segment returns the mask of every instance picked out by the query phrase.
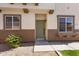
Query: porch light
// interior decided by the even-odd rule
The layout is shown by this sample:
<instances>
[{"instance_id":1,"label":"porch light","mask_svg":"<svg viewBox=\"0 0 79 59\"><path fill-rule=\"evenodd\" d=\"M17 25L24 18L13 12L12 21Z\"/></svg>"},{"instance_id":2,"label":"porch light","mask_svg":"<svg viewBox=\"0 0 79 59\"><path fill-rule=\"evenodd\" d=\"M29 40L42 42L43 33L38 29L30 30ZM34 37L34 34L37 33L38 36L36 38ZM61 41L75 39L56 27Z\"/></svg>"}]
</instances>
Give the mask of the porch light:
<instances>
[{"instance_id":1,"label":"porch light","mask_svg":"<svg viewBox=\"0 0 79 59\"><path fill-rule=\"evenodd\" d=\"M24 13L29 13L29 10L27 9L23 9Z\"/></svg>"},{"instance_id":2,"label":"porch light","mask_svg":"<svg viewBox=\"0 0 79 59\"><path fill-rule=\"evenodd\" d=\"M54 12L54 10L49 10L49 14L53 14Z\"/></svg>"}]
</instances>

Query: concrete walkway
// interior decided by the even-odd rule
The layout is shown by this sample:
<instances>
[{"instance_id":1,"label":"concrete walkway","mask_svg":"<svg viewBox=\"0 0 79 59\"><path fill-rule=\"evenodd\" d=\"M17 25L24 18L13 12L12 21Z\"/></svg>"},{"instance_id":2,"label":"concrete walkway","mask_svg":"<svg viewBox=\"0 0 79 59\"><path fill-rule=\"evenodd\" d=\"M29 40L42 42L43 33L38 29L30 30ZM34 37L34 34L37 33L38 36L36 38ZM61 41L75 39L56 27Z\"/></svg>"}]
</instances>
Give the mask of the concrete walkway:
<instances>
[{"instance_id":1,"label":"concrete walkway","mask_svg":"<svg viewBox=\"0 0 79 59\"><path fill-rule=\"evenodd\" d=\"M79 42L53 42L41 41L36 41L34 47L34 51L50 51L63 50L79 50Z\"/></svg>"},{"instance_id":2,"label":"concrete walkway","mask_svg":"<svg viewBox=\"0 0 79 59\"><path fill-rule=\"evenodd\" d=\"M49 45L56 50L79 50L79 42L49 42Z\"/></svg>"},{"instance_id":3,"label":"concrete walkway","mask_svg":"<svg viewBox=\"0 0 79 59\"><path fill-rule=\"evenodd\" d=\"M35 44L31 42L27 43L24 43L21 45L22 46L14 49L10 49L6 44L0 44L0 56L56 56L58 55L54 52L57 50L79 50L79 42L54 42L40 41L36 41Z\"/></svg>"},{"instance_id":4,"label":"concrete walkway","mask_svg":"<svg viewBox=\"0 0 79 59\"><path fill-rule=\"evenodd\" d=\"M30 42L26 43L22 43L20 47L12 49L7 46L6 44L0 44L0 56L57 56L57 54L53 51L48 51L42 52L44 51L40 52L34 52L34 43Z\"/></svg>"},{"instance_id":5,"label":"concrete walkway","mask_svg":"<svg viewBox=\"0 0 79 59\"><path fill-rule=\"evenodd\" d=\"M49 42L49 45L55 50L73 50L75 49L70 46L68 46L68 42Z\"/></svg>"},{"instance_id":6,"label":"concrete walkway","mask_svg":"<svg viewBox=\"0 0 79 59\"><path fill-rule=\"evenodd\" d=\"M34 48L34 52L41 51L54 51L54 49L52 49L52 48L47 41L43 40L45 41L41 40L37 40L35 43Z\"/></svg>"},{"instance_id":7,"label":"concrete walkway","mask_svg":"<svg viewBox=\"0 0 79 59\"><path fill-rule=\"evenodd\" d=\"M67 45L69 46L76 50L79 50L79 42L72 42Z\"/></svg>"}]
</instances>

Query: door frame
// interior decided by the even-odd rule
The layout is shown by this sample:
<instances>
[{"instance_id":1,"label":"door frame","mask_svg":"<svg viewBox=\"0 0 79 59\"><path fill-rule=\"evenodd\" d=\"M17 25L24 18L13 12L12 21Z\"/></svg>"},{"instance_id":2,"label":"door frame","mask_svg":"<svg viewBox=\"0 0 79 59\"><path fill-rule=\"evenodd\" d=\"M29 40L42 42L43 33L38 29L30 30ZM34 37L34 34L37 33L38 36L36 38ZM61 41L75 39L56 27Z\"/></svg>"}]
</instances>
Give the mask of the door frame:
<instances>
[{"instance_id":1,"label":"door frame","mask_svg":"<svg viewBox=\"0 0 79 59\"><path fill-rule=\"evenodd\" d=\"M45 14L46 15L46 19L45 20L41 20L41 21L45 21L45 39L43 40L47 40L47 35L48 37L47 32L47 15ZM37 36L36 31L36 20L37 22L36 17L37 14L35 14L35 40L37 40L36 34ZM39 20L38 19L38 21L39 21Z\"/></svg>"}]
</instances>

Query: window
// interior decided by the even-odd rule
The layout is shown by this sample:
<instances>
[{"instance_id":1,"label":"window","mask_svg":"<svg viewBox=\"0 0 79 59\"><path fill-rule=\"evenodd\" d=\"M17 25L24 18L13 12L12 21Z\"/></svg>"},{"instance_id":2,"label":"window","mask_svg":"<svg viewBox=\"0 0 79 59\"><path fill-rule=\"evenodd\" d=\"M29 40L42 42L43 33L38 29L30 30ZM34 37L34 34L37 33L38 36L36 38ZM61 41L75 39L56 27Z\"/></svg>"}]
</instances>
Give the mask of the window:
<instances>
[{"instance_id":1,"label":"window","mask_svg":"<svg viewBox=\"0 0 79 59\"><path fill-rule=\"evenodd\" d=\"M21 25L20 20L20 15L5 15L4 18L5 16L4 20L5 20L4 24L5 22L5 26L4 26L6 30L19 30Z\"/></svg>"},{"instance_id":2,"label":"window","mask_svg":"<svg viewBox=\"0 0 79 59\"><path fill-rule=\"evenodd\" d=\"M59 32L72 32L74 27L73 26L73 21L74 17L72 16L58 16L58 22Z\"/></svg>"}]
</instances>

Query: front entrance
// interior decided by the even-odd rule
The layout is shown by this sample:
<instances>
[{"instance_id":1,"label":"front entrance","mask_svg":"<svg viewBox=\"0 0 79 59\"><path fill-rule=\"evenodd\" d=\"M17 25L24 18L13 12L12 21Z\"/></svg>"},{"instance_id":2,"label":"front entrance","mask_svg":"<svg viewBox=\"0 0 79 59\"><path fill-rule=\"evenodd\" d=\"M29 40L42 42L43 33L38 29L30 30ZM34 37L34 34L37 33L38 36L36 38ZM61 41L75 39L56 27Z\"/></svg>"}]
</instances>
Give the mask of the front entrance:
<instances>
[{"instance_id":1,"label":"front entrance","mask_svg":"<svg viewBox=\"0 0 79 59\"><path fill-rule=\"evenodd\" d=\"M44 20L36 20L36 39L40 40L44 40L45 38L45 25L46 21Z\"/></svg>"}]
</instances>

